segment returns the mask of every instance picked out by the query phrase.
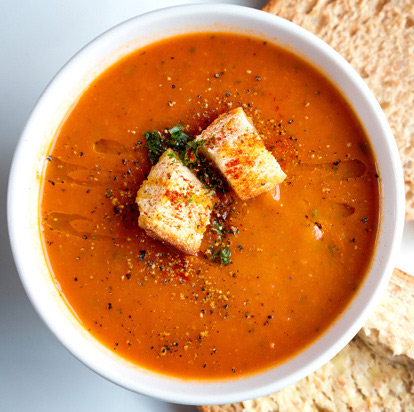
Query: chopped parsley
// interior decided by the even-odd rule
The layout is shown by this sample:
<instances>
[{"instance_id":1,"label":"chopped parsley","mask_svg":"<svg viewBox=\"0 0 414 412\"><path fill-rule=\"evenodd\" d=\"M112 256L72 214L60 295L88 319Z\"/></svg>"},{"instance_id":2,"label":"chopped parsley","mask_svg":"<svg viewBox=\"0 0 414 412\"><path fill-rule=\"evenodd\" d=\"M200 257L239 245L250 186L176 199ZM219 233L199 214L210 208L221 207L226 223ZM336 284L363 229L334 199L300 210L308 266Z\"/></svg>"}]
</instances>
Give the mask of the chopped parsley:
<instances>
[{"instance_id":1,"label":"chopped parsley","mask_svg":"<svg viewBox=\"0 0 414 412\"><path fill-rule=\"evenodd\" d=\"M156 131L148 131L143 134L146 139L146 146L148 149L148 155L152 164L156 164L160 156L169 148L173 150L179 154L179 158L183 161L186 157L187 152L194 146L194 142L188 142L190 136L185 133L181 125L177 125L172 128L167 130L163 133ZM198 144L196 150L198 153Z\"/></svg>"},{"instance_id":2,"label":"chopped parsley","mask_svg":"<svg viewBox=\"0 0 414 412\"><path fill-rule=\"evenodd\" d=\"M148 155L150 160L152 164L156 164L159 158L168 148L165 141L159 132L155 131L148 131L143 134L146 139L146 146L148 149Z\"/></svg>"},{"instance_id":3,"label":"chopped parsley","mask_svg":"<svg viewBox=\"0 0 414 412\"><path fill-rule=\"evenodd\" d=\"M211 261L225 266L233 262L230 260L231 254L231 252L228 244L226 244L222 243L217 249L213 250L212 256L210 258Z\"/></svg>"},{"instance_id":4,"label":"chopped parsley","mask_svg":"<svg viewBox=\"0 0 414 412\"><path fill-rule=\"evenodd\" d=\"M213 218L210 227L210 231L212 234L212 242L209 247L211 261L223 265L227 265L232 263L231 258L231 252L229 244L226 240L226 235L231 234L229 230L226 226L226 220L229 215L229 205L225 205L221 203L218 203L213 210Z\"/></svg>"},{"instance_id":5,"label":"chopped parsley","mask_svg":"<svg viewBox=\"0 0 414 412\"><path fill-rule=\"evenodd\" d=\"M181 125L177 125L172 128L168 130L169 136L167 137L167 141L168 147L180 153L186 151L187 147L187 143L190 136L183 132Z\"/></svg>"},{"instance_id":6,"label":"chopped parsley","mask_svg":"<svg viewBox=\"0 0 414 412\"><path fill-rule=\"evenodd\" d=\"M222 236L224 235L224 222L216 218L214 218L212 223L211 226L211 231Z\"/></svg>"},{"instance_id":7,"label":"chopped parsley","mask_svg":"<svg viewBox=\"0 0 414 412\"><path fill-rule=\"evenodd\" d=\"M218 258L219 263L223 265L227 265L231 263L230 256L231 258L231 252L229 247L227 244L222 246L221 247L219 251Z\"/></svg>"}]
</instances>

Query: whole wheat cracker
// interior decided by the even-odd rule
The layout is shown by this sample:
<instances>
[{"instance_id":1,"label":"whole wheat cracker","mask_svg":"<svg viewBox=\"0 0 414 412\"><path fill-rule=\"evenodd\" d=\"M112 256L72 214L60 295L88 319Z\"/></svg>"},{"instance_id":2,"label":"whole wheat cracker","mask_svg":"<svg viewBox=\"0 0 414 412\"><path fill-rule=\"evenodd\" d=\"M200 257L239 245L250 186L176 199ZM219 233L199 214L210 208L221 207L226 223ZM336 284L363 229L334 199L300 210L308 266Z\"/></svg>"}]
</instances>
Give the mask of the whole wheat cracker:
<instances>
[{"instance_id":1,"label":"whole wheat cracker","mask_svg":"<svg viewBox=\"0 0 414 412\"><path fill-rule=\"evenodd\" d=\"M276 393L256 399L229 405L207 406L199 408L204 412L325 412L329 411L380 412L410 412L414 411L414 359L413 355L414 343L414 315L414 278L397 269L395 269L388 287L382 301L359 334L333 359L321 368L303 380Z\"/></svg>"},{"instance_id":2,"label":"whole wheat cracker","mask_svg":"<svg viewBox=\"0 0 414 412\"><path fill-rule=\"evenodd\" d=\"M302 26L317 35L339 52L359 73L376 96L387 117L395 137L404 168L406 196L406 220L414 219L414 117L412 113L414 106L414 0L270 0L263 10L280 16Z\"/></svg>"}]
</instances>

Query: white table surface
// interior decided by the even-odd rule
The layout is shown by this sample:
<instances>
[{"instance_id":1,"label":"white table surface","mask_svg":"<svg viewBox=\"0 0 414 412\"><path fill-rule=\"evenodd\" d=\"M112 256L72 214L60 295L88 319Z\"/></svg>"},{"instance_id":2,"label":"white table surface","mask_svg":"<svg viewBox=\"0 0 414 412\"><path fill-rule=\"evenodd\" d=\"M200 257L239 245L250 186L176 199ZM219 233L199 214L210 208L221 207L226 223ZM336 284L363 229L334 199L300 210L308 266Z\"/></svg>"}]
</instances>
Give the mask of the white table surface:
<instances>
[{"instance_id":1,"label":"white table surface","mask_svg":"<svg viewBox=\"0 0 414 412\"><path fill-rule=\"evenodd\" d=\"M33 105L49 81L68 59L84 45L105 30L131 17L154 9L197 1L135 0L72 0L67 2L52 0L1 0L0 5L0 260L0 412L46 412L50 411L69 412L106 412L129 411L150 412L196 412L196 407L169 404L151 399L131 392L112 384L91 371L67 352L41 321L28 301L17 274L10 249L6 221L6 190L10 165L16 142ZM403 243L397 265L414 276L414 224L406 225ZM260 8L264 5L265 0L223 1Z\"/></svg>"}]
</instances>

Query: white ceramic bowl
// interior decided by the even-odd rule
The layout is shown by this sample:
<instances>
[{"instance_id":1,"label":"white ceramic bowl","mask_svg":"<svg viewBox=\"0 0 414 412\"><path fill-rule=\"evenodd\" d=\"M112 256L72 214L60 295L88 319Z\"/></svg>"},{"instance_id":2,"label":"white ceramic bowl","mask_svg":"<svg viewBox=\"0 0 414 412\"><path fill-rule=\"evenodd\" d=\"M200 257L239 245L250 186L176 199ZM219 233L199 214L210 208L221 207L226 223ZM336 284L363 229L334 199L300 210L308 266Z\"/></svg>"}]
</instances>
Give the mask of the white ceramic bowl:
<instances>
[{"instance_id":1,"label":"white ceramic bowl","mask_svg":"<svg viewBox=\"0 0 414 412\"><path fill-rule=\"evenodd\" d=\"M139 16L117 26L95 39L70 60L51 82L37 103L28 121L18 144L11 171L8 196L8 218L11 243L17 267L23 284L29 297L40 316L65 347L86 365L108 379L128 389L168 401L186 404L215 404L239 401L271 393L303 378L321 366L341 350L359 330L375 307L386 286L393 268L394 257L399 247L402 234L404 211L404 196L402 171L395 141L381 108L364 82L342 57L318 38L294 24L267 13L243 7L227 5L192 5L165 9ZM363 286L346 311L330 329L310 347L281 365L262 373L236 380L205 382L174 379L147 371L116 356L85 331L63 301L51 277L42 251L39 222L39 194L44 160L57 129L76 100L91 81L109 66L125 55L156 40L178 34L199 31L226 31L249 34L282 46L296 53L321 70L342 92L359 117L368 135L379 166L381 187L381 215L379 233L374 260Z\"/></svg>"}]
</instances>

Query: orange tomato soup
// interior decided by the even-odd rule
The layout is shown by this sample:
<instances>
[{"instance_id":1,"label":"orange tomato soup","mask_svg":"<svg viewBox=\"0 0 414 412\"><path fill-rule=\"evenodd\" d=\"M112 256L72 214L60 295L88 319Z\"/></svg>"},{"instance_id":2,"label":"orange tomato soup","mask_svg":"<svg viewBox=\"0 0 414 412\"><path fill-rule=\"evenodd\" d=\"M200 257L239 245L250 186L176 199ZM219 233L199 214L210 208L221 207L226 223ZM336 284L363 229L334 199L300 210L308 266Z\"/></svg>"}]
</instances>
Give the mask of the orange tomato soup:
<instances>
[{"instance_id":1,"label":"orange tomato soup","mask_svg":"<svg viewBox=\"0 0 414 412\"><path fill-rule=\"evenodd\" d=\"M167 39L150 45L127 56L102 73L86 90L60 127L47 157L41 194L40 213L44 251L57 287L83 325L92 335L118 355L152 371L184 378L208 379L237 377L269 368L298 353L323 334L341 314L358 291L372 259L377 231L379 208L378 176L371 148L358 120L337 89L320 73L304 61L288 51L257 39L226 33L197 33ZM274 155L287 175L286 180L273 192L245 201L230 193L225 205L228 229L226 236L231 253L231 264L223 265L212 261L207 252L214 235L207 230L198 256L187 256L147 236L137 223L139 214L135 199L137 191L151 168L143 133L149 130L164 130L181 123L189 135L196 136L220 114L240 106L252 119L269 151Z\"/></svg>"}]
</instances>

